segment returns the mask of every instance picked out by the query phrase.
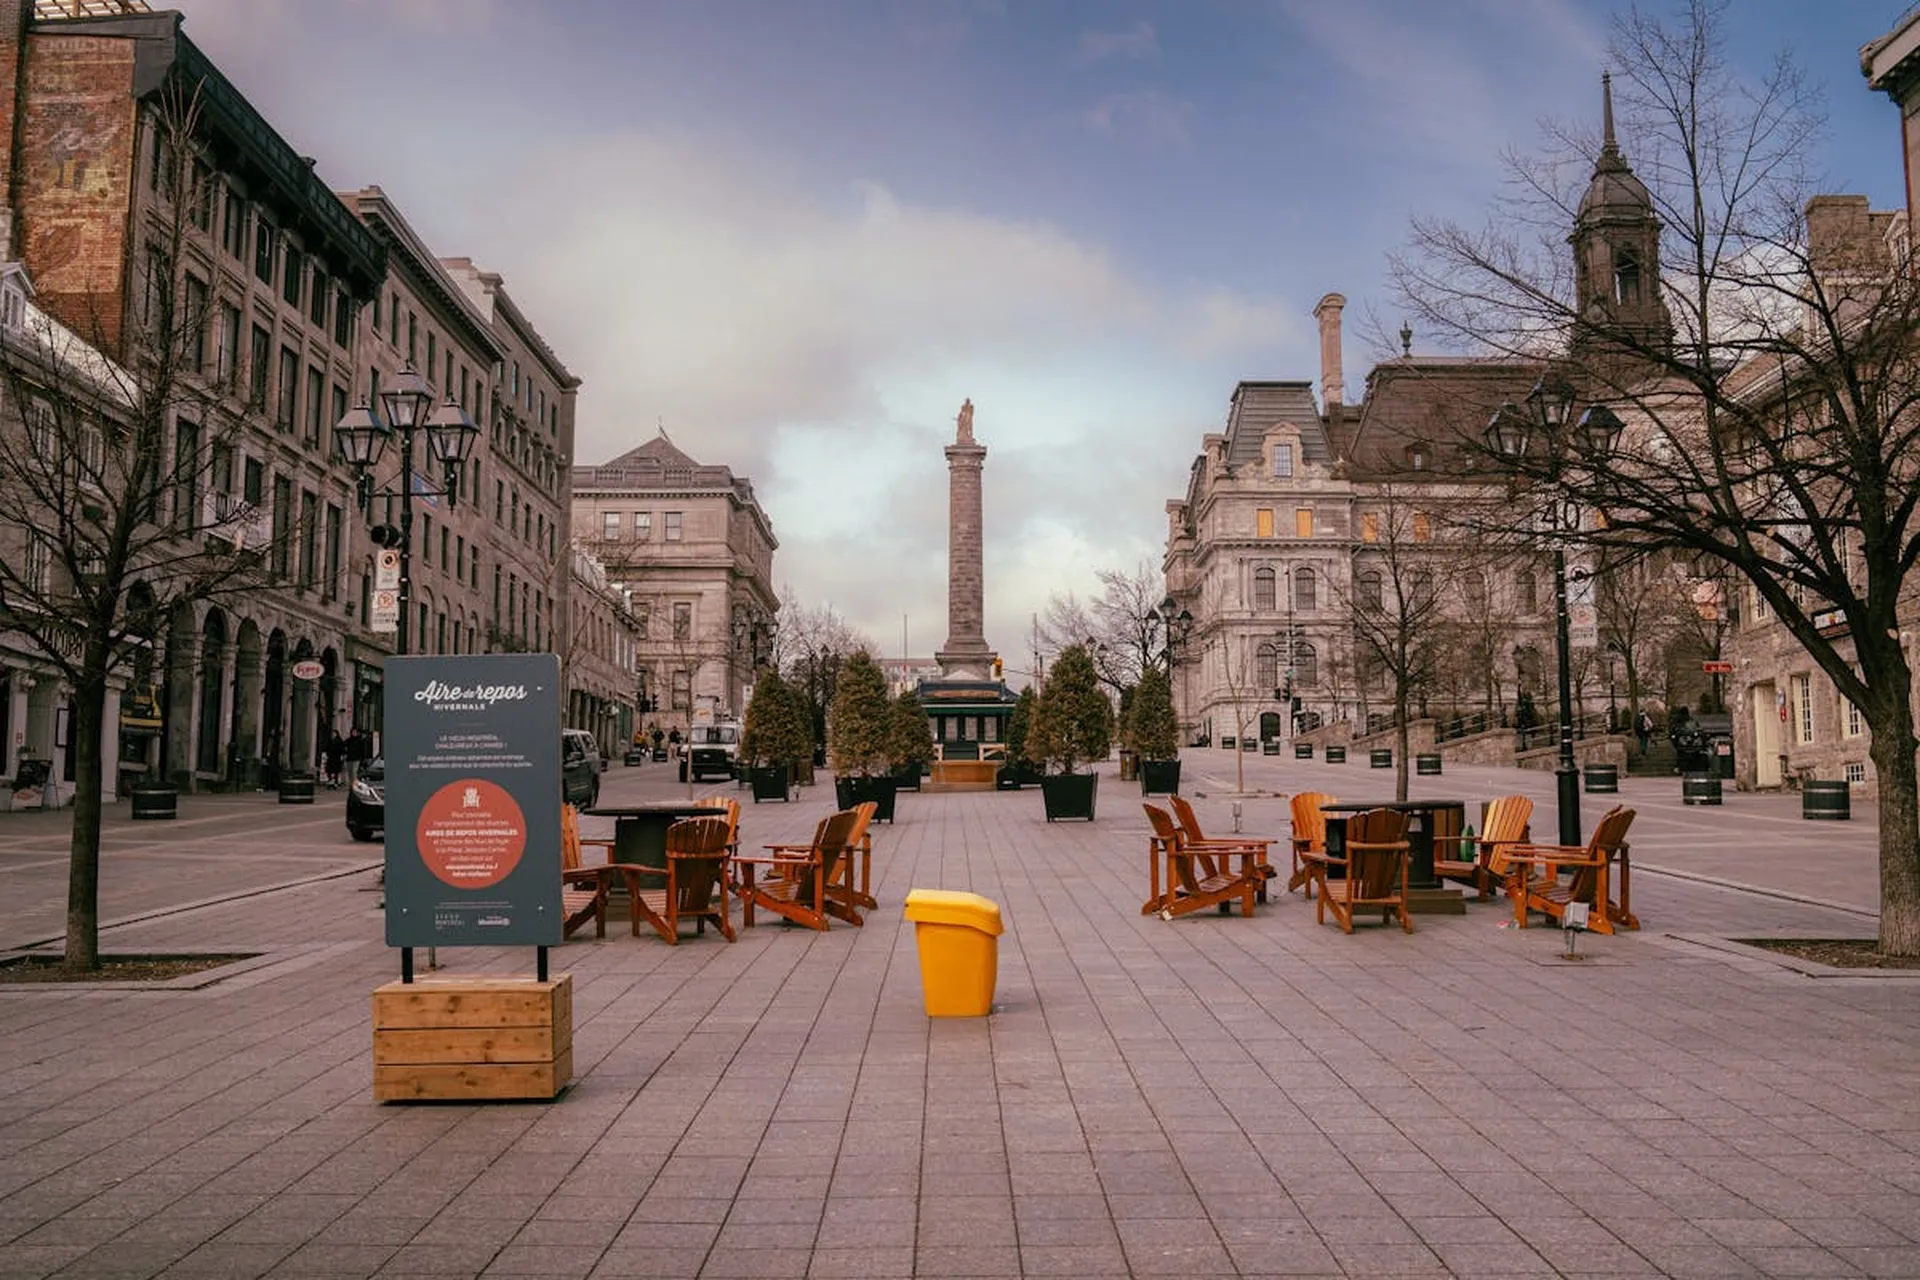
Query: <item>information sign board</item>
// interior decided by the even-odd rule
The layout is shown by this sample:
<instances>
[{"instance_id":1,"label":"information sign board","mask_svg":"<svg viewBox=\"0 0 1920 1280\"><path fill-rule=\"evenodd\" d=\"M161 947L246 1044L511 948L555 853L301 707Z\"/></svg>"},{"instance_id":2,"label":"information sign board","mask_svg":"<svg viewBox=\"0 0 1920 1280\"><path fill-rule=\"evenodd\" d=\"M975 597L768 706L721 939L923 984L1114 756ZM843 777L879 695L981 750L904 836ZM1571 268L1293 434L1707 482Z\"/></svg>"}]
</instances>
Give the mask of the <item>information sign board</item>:
<instances>
[{"instance_id":1,"label":"information sign board","mask_svg":"<svg viewBox=\"0 0 1920 1280\"><path fill-rule=\"evenodd\" d=\"M554 654L393 657L385 663L386 853L386 939L390 946L556 945L562 941L559 664Z\"/></svg>"},{"instance_id":2,"label":"information sign board","mask_svg":"<svg viewBox=\"0 0 1920 1280\"><path fill-rule=\"evenodd\" d=\"M372 594L369 621L370 630L377 633L396 633L398 628L399 614L398 594L396 590L375 590Z\"/></svg>"}]
</instances>

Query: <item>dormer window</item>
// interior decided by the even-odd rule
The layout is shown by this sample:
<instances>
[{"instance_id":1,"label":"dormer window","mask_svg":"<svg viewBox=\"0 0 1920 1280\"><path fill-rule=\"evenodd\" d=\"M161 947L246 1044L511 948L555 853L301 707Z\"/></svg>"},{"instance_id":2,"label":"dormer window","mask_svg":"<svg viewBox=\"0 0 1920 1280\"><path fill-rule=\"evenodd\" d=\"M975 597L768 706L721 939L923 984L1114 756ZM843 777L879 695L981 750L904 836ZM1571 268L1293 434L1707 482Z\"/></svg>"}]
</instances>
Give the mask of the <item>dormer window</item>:
<instances>
[{"instance_id":1,"label":"dormer window","mask_svg":"<svg viewBox=\"0 0 1920 1280\"><path fill-rule=\"evenodd\" d=\"M1430 464L1430 455L1429 446L1423 442L1416 442L1407 446L1405 453L1408 467L1414 471L1424 471L1428 469Z\"/></svg>"},{"instance_id":2,"label":"dormer window","mask_svg":"<svg viewBox=\"0 0 1920 1280\"><path fill-rule=\"evenodd\" d=\"M1272 447L1272 476L1277 479L1288 479L1294 475L1294 452L1292 443L1275 443Z\"/></svg>"},{"instance_id":3,"label":"dormer window","mask_svg":"<svg viewBox=\"0 0 1920 1280\"><path fill-rule=\"evenodd\" d=\"M0 322L7 330L17 331L22 328L24 320L24 298L15 288L8 286L0 296Z\"/></svg>"}]
</instances>

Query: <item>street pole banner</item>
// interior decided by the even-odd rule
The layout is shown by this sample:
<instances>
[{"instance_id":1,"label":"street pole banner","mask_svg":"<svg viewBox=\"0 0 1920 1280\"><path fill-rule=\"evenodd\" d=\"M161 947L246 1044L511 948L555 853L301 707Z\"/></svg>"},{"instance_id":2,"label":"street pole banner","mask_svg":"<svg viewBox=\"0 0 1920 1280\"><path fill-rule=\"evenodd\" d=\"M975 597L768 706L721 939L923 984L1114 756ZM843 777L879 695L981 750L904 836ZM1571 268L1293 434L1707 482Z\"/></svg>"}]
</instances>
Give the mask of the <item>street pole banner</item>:
<instances>
[{"instance_id":1,"label":"street pole banner","mask_svg":"<svg viewBox=\"0 0 1920 1280\"><path fill-rule=\"evenodd\" d=\"M552 654L391 657L385 664L386 854L386 939L389 946L556 945L562 942L559 659Z\"/></svg>"}]
</instances>

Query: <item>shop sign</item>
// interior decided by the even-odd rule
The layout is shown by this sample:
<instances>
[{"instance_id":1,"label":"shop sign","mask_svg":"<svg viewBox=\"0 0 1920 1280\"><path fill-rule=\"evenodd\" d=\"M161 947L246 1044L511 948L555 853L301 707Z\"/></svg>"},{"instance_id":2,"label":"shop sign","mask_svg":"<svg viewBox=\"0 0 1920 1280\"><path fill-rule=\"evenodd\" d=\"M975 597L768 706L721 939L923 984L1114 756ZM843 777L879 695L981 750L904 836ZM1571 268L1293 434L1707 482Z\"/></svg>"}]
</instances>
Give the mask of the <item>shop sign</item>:
<instances>
[{"instance_id":1,"label":"shop sign","mask_svg":"<svg viewBox=\"0 0 1920 1280\"><path fill-rule=\"evenodd\" d=\"M317 660L307 659L294 663L291 670L294 678L298 680L309 681L317 680L325 674L325 667L323 663Z\"/></svg>"}]
</instances>

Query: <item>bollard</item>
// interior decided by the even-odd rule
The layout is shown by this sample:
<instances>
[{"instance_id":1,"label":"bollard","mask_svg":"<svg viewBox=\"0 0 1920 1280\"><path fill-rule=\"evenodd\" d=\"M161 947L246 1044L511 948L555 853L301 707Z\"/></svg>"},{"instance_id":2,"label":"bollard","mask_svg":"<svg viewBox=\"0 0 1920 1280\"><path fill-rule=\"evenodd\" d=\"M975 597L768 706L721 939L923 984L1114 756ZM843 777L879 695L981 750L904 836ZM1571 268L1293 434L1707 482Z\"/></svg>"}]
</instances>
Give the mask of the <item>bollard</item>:
<instances>
[{"instance_id":1,"label":"bollard","mask_svg":"<svg viewBox=\"0 0 1920 1280\"><path fill-rule=\"evenodd\" d=\"M1242 801L1234 800L1231 805L1232 829L1234 833L1242 833Z\"/></svg>"}]
</instances>

